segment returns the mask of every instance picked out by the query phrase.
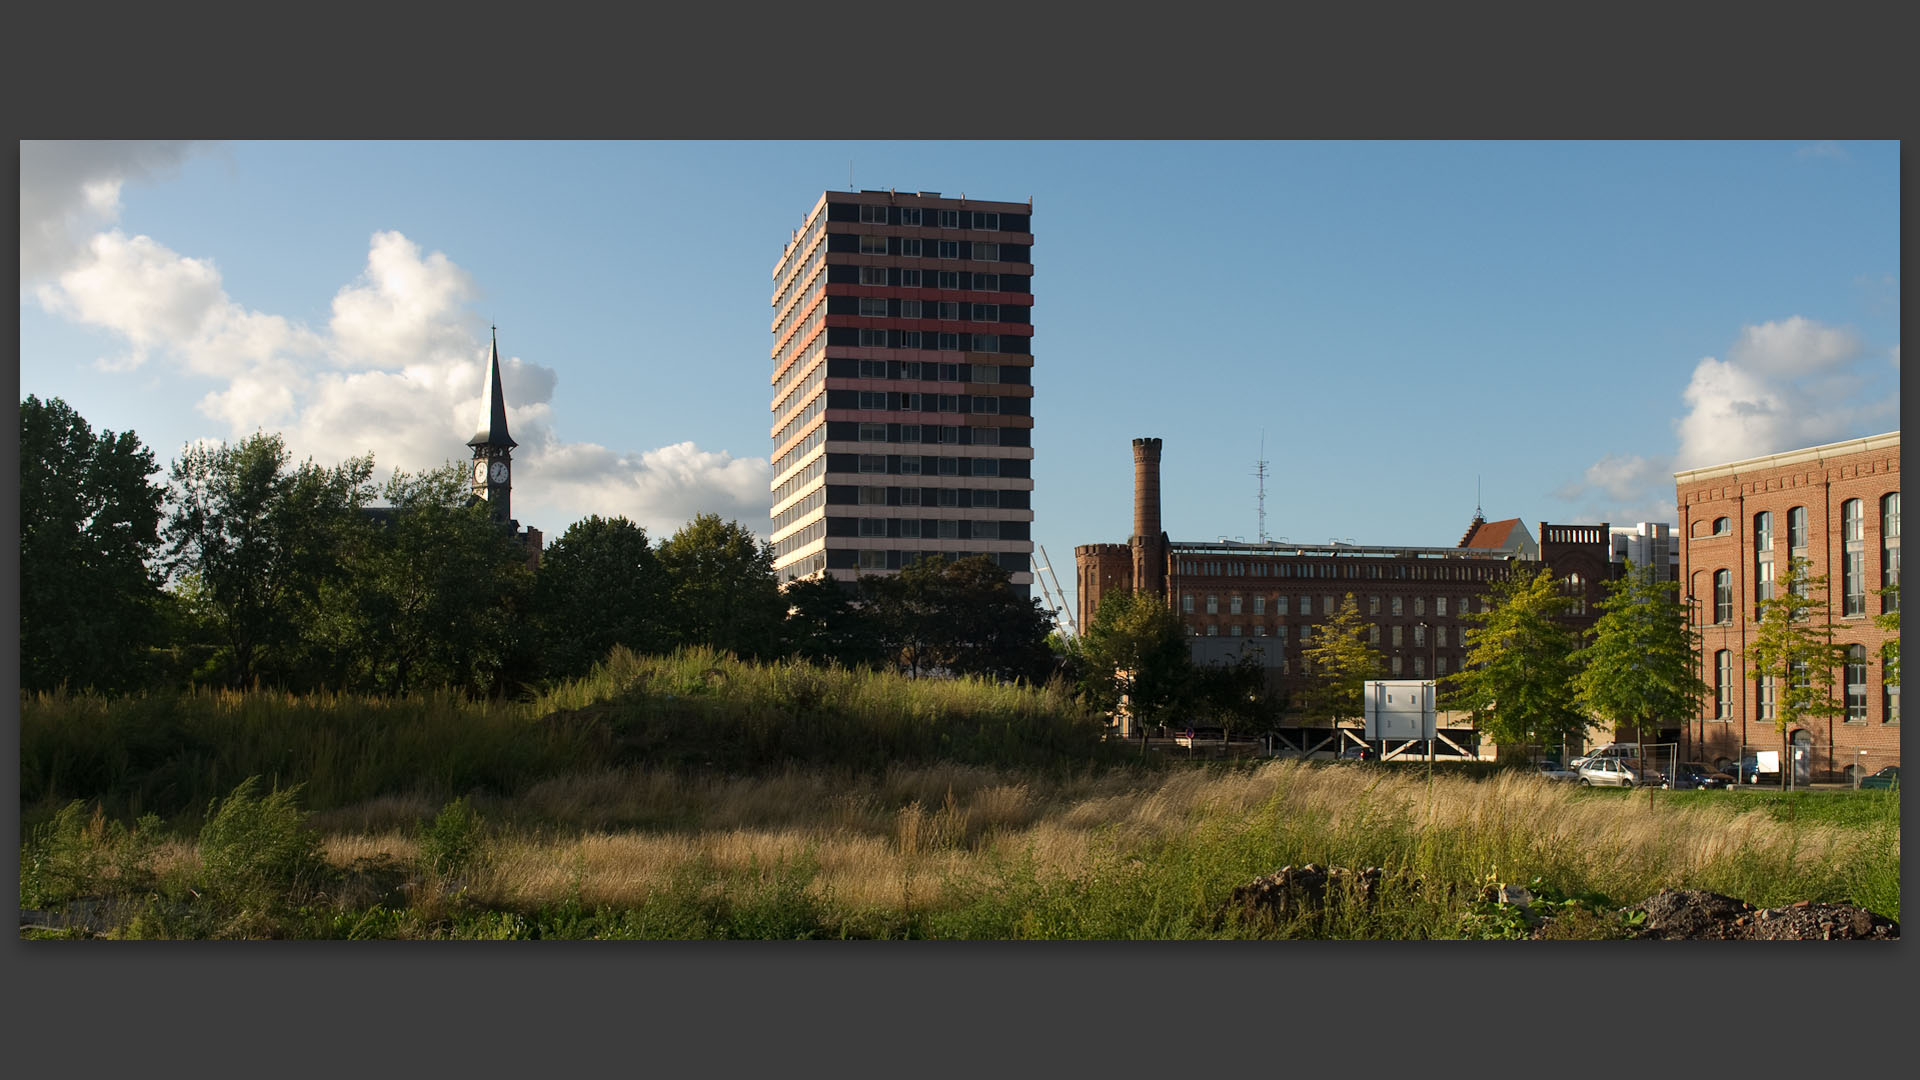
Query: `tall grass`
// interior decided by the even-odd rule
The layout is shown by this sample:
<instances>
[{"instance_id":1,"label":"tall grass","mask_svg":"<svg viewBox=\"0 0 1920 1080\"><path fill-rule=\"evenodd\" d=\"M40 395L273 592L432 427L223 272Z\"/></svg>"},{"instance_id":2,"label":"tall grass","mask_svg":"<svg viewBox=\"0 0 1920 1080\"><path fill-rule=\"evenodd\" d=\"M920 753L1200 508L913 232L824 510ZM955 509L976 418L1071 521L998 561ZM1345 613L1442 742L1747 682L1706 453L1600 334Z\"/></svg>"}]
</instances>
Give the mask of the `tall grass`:
<instances>
[{"instance_id":1,"label":"tall grass","mask_svg":"<svg viewBox=\"0 0 1920 1080\"><path fill-rule=\"evenodd\" d=\"M703 648L646 658L618 649L589 675L524 702L476 699L444 691L398 698L201 689L182 694L111 699L65 690L22 697L22 804L44 818L73 797L97 801L117 816L189 814L253 774L278 787L302 784L308 807L327 810L385 797L418 796L438 804L461 794L516 795L551 778L630 766L761 774L804 762L850 771L878 771L897 763L968 762L1063 770L1117 757L1100 739L1100 726L1057 687L1035 688L971 680L929 680L795 663L755 665Z\"/></svg>"}]
</instances>

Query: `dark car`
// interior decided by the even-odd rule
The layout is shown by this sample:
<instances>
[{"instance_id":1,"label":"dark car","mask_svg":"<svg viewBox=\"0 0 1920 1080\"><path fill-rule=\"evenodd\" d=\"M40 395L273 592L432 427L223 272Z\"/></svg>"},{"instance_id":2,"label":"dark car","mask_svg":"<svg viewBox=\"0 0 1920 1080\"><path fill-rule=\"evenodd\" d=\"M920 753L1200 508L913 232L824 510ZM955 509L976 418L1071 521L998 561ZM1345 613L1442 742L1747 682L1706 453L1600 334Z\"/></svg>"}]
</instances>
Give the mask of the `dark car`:
<instances>
[{"instance_id":1,"label":"dark car","mask_svg":"<svg viewBox=\"0 0 1920 1080\"><path fill-rule=\"evenodd\" d=\"M1858 786L1862 789L1898 790L1900 766L1887 766L1873 774L1860 780Z\"/></svg>"},{"instance_id":2,"label":"dark car","mask_svg":"<svg viewBox=\"0 0 1920 1080\"><path fill-rule=\"evenodd\" d=\"M1724 789L1731 787L1736 781L1732 775L1716 770L1702 762L1685 762L1677 766L1671 779L1667 786L1675 790Z\"/></svg>"}]
</instances>

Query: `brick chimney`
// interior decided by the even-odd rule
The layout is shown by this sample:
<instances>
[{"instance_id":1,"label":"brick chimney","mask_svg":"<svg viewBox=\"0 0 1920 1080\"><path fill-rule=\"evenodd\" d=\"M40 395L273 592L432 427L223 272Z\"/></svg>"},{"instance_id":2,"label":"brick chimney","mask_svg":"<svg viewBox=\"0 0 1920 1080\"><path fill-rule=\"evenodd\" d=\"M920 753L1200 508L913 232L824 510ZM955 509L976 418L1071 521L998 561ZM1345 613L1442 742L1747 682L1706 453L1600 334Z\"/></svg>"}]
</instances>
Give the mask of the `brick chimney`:
<instances>
[{"instance_id":1,"label":"brick chimney","mask_svg":"<svg viewBox=\"0 0 1920 1080\"><path fill-rule=\"evenodd\" d=\"M1167 550L1167 540L1161 522L1160 473L1162 440L1158 438L1135 438L1132 443L1135 471L1134 523L1129 543L1132 553L1134 590L1164 597Z\"/></svg>"}]
</instances>

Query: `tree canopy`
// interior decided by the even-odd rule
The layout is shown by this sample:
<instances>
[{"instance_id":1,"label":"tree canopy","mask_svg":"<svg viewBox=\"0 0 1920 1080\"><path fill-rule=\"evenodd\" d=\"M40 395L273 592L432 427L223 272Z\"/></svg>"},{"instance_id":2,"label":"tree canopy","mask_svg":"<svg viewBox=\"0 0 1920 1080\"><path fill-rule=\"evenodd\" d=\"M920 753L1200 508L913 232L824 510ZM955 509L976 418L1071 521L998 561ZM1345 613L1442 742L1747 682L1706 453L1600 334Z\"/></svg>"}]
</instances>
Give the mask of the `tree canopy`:
<instances>
[{"instance_id":1,"label":"tree canopy","mask_svg":"<svg viewBox=\"0 0 1920 1080\"><path fill-rule=\"evenodd\" d=\"M96 431L59 397L44 402L29 394L20 410L21 686L27 690L48 690L58 685L112 691L130 689L141 680L144 655L161 637L159 576L149 565L158 552L163 490L148 478L159 470L153 455L132 432Z\"/></svg>"},{"instance_id":2,"label":"tree canopy","mask_svg":"<svg viewBox=\"0 0 1920 1080\"><path fill-rule=\"evenodd\" d=\"M661 652L668 639L670 614L666 608L671 582L652 549L644 528L624 517L602 518L596 515L574 523L543 554L538 577L536 606L545 672L550 677L581 676L619 644L642 654Z\"/></svg>"},{"instance_id":3,"label":"tree canopy","mask_svg":"<svg viewBox=\"0 0 1920 1080\"><path fill-rule=\"evenodd\" d=\"M766 658L777 654L785 609L774 572L772 547L735 521L725 523L715 514L700 514L657 548L656 557L671 580L666 628L671 645L707 644L743 657Z\"/></svg>"},{"instance_id":4,"label":"tree canopy","mask_svg":"<svg viewBox=\"0 0 1920 1080\"><path fill-rule=\"evenodd\" d=\"M1474 712L1476 725L1497 744L1515 746L1562 743L1582 736L1589 721L1575 703L1574 678L1578 670L1572 633L1556 619L1573 605L1547 568L1532 573L1517 569L1513 577L1493 583L1486 610L1461 614L1469 626L1466 636L1467 652L1462 671L1443 680L1453 707Z\"/></svg>"},{"instance_id":5,"label":"tree canopy","mask_svg":"<svg viewBox=\"0 0 1920 1080\"><path fill-rule=\"evenodd\" d=\"M1364 682L1382 677L1383 666L1379 652L1366 642L1367 624L1360 614L1354 594L1347 593L1331 620L1316 628L1309 644L1302 647L1303 673L1313 681L1303 697L1301 711L1309 719L1332 722L1361 717L1363 708Z\"/></svg>"},{"instance_id":6,"label":"tree canopy","mask_svg":"<svg viewBox=\"0 0 1920 1080\"><path fill-rule=\"evenodd\" d=\"M1844 664L1845 646L1833 643L1834 624L1814 621L1814 614L1825 610L1829 576L1811 574L1808 559L1791 557L1776 583L1772 596L1759 602L1760 619L1747 646L1748 678L1768 680L1774 691L1774 725L1782 741L1783 760L1787 760L1789 731L1808 719L1844 714L1844 707L1836 698L1836 672ZM1786 786L1789 770L1781 768L1781 785Z\"/></svg>"},{"instance_id":7,"label":"tree canopy","mask_svg":"<svg viewBox=\"0 0 1920 1080\"><path fill-rule=\"evenodd\" d=\"M1114 714L1124 707L1141 729L1166 721L1194 680L1195 670L1183 622L1161 597L1147 592L1113 590L1103 594L1093 619L1077 643L1082 675L1081 691L1090 705L1104 713Z\"/></svg>"},{"instance_id":8,"label":"tree canopy","mask_svg":"<svg viewBox=\"0 0 1920 1080\"><path fill-rule=\"evenodd\" d=\"M1689 623L1687 606L1677 597L1677 584L1659 579L1654 567L1636 567L1628 560L1622 577L1607 583L1608 595L1596 605L1603 613L1593 627L1591 643L1573 657L1580 670L1573 680L1578 703L1617 728L1633 729L1643 739L1669 722L1691 716L1708 688L1699 676L1699 641Z\"/></svg>"}]
</instances>

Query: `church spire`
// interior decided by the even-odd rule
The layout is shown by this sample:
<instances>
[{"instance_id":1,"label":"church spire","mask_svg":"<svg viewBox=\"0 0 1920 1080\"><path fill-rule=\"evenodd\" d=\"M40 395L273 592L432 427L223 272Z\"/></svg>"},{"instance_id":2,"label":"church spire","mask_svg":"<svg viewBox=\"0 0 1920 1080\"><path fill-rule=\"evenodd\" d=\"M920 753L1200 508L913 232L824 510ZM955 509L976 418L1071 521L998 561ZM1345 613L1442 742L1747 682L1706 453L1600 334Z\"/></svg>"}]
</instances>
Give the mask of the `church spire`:
<instances>
[{"instance_id":1,"label":"church spire","mask_svg":"<svg viewBox=\"0 0 1920 1080\"><path fill-rule=\"evenodd\" d=\"M503 394L497 343L497 327L494 327L490 368L480 427L467 445L475 447L490 446L513 447L518 445L509 435Z\"/></svg>"}]
</instances>

